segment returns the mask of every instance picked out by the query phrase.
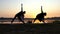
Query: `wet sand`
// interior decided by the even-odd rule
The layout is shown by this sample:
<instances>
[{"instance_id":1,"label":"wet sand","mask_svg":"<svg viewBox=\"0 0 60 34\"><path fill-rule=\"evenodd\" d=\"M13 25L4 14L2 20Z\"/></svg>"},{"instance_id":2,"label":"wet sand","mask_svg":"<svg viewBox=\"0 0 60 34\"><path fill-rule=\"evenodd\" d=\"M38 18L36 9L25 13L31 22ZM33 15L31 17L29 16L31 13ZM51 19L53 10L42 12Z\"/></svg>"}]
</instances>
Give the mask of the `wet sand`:
<instances>
[{"instance_id":1,"label":"wet sand","mask_svg":"<svg viewBox=\"0 0 60 34\"><path fill-rule=\"evenodd\" d=\"M3 25L5 24L0 24L0 32L3 34L59 34L60 32L60 24L9 24Z\"/></svg>"}]
</instances>

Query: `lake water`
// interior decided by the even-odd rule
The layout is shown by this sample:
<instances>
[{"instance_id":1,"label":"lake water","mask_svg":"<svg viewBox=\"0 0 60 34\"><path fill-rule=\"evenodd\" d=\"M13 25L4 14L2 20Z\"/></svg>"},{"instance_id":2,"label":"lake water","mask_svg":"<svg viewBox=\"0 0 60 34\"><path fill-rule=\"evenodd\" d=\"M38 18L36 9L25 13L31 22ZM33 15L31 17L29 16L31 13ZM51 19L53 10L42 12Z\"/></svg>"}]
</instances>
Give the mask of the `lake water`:
<instances>
[{"instance_id":1,"label":"lake water","mask_svg":"<svg viewBox=\"0 0 60 34\"><path fill-rule=\"evenodd\" d=\"M11 24L11 20L0 20L0 24ZM16 20L12 23L15 24L22 24L22 22L20 22L17 20ZM55 20L45 20L45 23L51 23ZM33 23L43 23L44 22L39 22L39 20L37 20ZM33 20L25 20L25 23L29 22L27 21L32 21L33 22Z\"/></svg>"}]
</instances>

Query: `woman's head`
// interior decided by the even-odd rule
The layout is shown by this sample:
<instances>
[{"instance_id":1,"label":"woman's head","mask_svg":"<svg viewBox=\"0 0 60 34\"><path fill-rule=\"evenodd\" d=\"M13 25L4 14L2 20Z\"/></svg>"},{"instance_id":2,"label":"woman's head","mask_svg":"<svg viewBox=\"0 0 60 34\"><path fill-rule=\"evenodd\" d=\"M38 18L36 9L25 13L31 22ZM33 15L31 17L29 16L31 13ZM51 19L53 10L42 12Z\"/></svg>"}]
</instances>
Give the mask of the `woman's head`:
<instances>
[{"instance_id":1,"label":"woman's head","mask_svg":"<svg viewBox=\"0 0 60 34\"><path fill-rule=\"evenodd\" d=\"M46 16L47 15L45 11L44 16Z\"/></svg>"},{"instance_id":2,"label":"woman's head","mask_svg":"<svg viewBox=\"0 0 60 34\"><path fill-rule=\"evenodd\" d=\"M27 11L22 12L25 14L26 12Z\"/></svg>"}]
</instances>

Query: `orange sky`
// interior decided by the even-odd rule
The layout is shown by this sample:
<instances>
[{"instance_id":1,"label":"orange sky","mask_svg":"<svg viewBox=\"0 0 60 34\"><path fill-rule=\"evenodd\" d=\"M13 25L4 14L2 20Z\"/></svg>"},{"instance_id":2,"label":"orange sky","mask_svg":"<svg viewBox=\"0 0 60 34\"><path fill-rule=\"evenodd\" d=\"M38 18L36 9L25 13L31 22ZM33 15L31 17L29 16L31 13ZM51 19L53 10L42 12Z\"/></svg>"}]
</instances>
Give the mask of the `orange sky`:
<instances>
[{"instance_id":1,"label":"orange sky","mask_svg":"<svg viewBox=\"0 0 60 34\"><path fill-rule=\"evenodd\" d=\"M13 16L21 10L20 7L21 7L21 3L23 3L24 11L26 11L25 18L35 18L37 14L41 12L40 9L41 11L41 4L43 7L43 11L46 12L47 12L47 16L45 17L60 17L60 0L0 0L0 17L15 17Z\"/></svg>"}]
</instances>

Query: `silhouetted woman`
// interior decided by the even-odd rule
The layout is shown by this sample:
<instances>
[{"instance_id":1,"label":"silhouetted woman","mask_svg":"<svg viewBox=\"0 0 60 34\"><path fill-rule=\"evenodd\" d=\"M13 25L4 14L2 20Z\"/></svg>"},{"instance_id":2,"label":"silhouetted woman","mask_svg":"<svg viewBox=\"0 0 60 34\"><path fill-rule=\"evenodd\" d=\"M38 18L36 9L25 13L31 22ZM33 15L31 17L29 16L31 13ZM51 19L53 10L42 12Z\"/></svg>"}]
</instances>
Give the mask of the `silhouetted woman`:
<instances>
[{"instance_id":1,"label":"silhouetted woman","mask_svg":"<svg viewBox=\"0 0 60 34\"><path fill-rule=\"evenodd\" d=\"M18 20L24 23L24 18L25 10L24 12L22 11L18 13L17 13L13 19L12 19L11 23L13 23L13 22L16 18L20 19Z\"/></svg>"},{"instance_id":2,"label":"silhouetted woman","mask_svg":"<svg viewBox=\"0 0 60 34\"><path fill-rule=\"evenodd\" d=\"M42 6L41 7L41 13L38 14L34 20L34 23L36 19L37 20L38 19L41 23L41 20L44 24L45 23L44 20L45 15L46 17L46 13L43 13Z\"/></svg>"}]
</instances>

